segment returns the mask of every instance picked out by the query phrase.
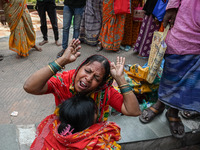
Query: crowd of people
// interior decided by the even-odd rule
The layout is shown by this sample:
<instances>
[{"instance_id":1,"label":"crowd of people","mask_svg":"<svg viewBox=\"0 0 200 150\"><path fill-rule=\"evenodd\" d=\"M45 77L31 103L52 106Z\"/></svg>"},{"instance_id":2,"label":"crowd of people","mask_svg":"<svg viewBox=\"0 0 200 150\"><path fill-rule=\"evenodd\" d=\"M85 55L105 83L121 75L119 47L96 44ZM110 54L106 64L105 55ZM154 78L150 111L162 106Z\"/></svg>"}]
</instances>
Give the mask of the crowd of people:
<instances>
[{"instance_id":1,"label":"crowd of people","mask_svg":"<svg viewBox=\"0 0 200 150\"><path fill-rule=\"evenodd\" d=\"M110 148L120 149L120 146L116 143L120 138L120 127L113 122L108 122L109 110L110 106L120 113L129 116L139 116L139 120L143 123L149 123L167 108L166 117L169 123L169 127L173 136L177 138L183 138L185 134L184 126L178 114L180 110L184 118L193 118L200 115L200 24L200 2L197 0L190 1L186 0L174 0L164 1L167 3L166 12L161 24L152 13L154 8L159 0L131 0L131 6L132 10L130 14L114 14L113 7L114 0L65 0L63 11L63 30L62 49L57 55L57 59L51 62L46 66L35 72L28 78L24 84L24 90L33 95L54 94L56 107L54 114L46 117L40 124L37 129L37 137L32 144L31 149L64 149L67 147L81 149L101 149ZM158 98L157 102L153 105L141 112L138 100L132 89L125 79L124 73L125 57L117 57L116 62L111 62L104 56L97 54L87 57L77 68L72 70L62 71L64 67L73 62L80 56L81 42L97 47L97 51L106 50L118 51L121 49L128 51L133 47L133 53L138 53L138 56L148 58L151 47L151 41L154 32L166 27L169 23L170 27L166 40L167 47L162 77L159 85ZM35 43L35 34L32 22L25 1L19 0L0 0L1 4L1 9L4 10L5 18L0 17L3 24L8 23L11 32L9 42L9 48L17 53L19 58L28 56L28 51L32 48L42 51ZM37 0L37 8L41 22L41 30L44 40L38 44L41 46L48 43L46 20L46 10L50 18L54 33L56 46L60 46L56 15L55 0ZM142 22L132 20L134 8L141 5L146 12ZM73 39L69 41L69 33L73 17ZM116 90L112 85L115 79L120 91ZM9 15L18 8L18 14ZM25 26L30 30L22 30ZM89 135L86 139L85 134Z\"/></svg>"}]
</instances>

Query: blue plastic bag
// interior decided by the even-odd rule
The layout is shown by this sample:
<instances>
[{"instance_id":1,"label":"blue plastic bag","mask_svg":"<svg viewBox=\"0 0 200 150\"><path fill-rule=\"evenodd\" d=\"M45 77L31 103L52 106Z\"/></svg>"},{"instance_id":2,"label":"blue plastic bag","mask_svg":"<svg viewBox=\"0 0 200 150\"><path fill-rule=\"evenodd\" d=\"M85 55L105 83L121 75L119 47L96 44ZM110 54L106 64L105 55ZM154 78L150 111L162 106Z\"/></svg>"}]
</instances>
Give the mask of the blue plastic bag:
<instances>
[{"instance_id":1,"label":"blue plastic bag","mask_svg":"<svg viewBox=\"0 0 200 150\"><path fill-rule=\"evenodd\" d=\"M159 21L163 21L164 16L166 11L166 7L168 2L168 0L158 0L156 4L152 13L158 20Z\"/></svg>"}]
</instances>

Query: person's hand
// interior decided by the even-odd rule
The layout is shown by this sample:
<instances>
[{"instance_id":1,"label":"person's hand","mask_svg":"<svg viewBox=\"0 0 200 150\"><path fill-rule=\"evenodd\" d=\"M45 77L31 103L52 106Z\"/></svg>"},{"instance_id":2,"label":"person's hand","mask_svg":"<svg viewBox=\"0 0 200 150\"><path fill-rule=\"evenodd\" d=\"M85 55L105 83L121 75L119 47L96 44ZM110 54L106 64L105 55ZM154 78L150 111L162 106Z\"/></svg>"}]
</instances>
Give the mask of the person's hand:
<instances>
[{"instance_id":1,"label":"person's hand","mask_svg":"<svg viewBox=\"0 0 200 150\"><path fill-rule=\"evenodd\" d=\"M172 28L174 24L176 17L176 16L178 9L176 8L172 8L167 10L166 11L163 21L163 23L164 29L168 24L169 23L170 24L170 28Z\"/></svg>"},{"instance_id":2,"label":"person's hand","mask_svg":"<svg viewBox=\"0 0 200 150\"><path fill-rule=\"evenodd\" d=\"M113 62L110 64L110 72L112 76L115 80L120 79L122 77L124 77L124 71L125 57L117 57L116 64Z\"/></svg>"},{"instance_id":3,"label":"person's hand","mask_svg":"<svg viewBox=\"0 0 200 150\"><path fill-rule=\"evenodd\" d=\"M80 40L78 39L75 40L74 38L70 43L62 56L62 58L67 62L65 63L70 63L75 61L77 58L78 57L79 57L81 53L77 51L81 48L80 44Z\"/></svg>"}]
</instances>

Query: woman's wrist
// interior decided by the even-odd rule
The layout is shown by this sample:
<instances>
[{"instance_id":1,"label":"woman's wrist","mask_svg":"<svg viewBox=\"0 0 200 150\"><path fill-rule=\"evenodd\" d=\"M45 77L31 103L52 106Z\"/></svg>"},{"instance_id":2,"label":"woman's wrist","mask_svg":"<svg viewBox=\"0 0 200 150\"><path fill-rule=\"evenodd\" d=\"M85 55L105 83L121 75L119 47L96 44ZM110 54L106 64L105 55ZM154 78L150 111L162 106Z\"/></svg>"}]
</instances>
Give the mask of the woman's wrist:
<instances>
[{"instance_id":1,"label":"woman's wrist","mask_svg":"<svg viewBox=\"0 0 200 150\"><path fill-rule=\"evenodd\" d=\"M69 63L67 59L61 57L57 59L56 60L56 61L60 66L64 68L66 64L68 64Z\"/></svg>"},{"instance_id":2,"label":"woman's wrist","mask_svg":"<svg viewBox=\"0 0 200 150\"><path fill-rule=\"evenodd\" d=\"M120 86L126 84L127 84L127 83L124 76L122 77L118 77L120 78L115 79L119 87Z\"/></svg>"}]
</instances>

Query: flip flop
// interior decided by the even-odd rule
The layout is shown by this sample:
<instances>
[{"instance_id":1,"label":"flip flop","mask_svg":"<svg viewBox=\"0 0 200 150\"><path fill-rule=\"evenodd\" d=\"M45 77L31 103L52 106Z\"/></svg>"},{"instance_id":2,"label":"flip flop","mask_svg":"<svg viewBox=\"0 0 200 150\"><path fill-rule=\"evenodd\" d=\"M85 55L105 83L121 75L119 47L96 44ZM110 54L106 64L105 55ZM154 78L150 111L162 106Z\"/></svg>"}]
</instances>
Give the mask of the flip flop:
<instances>
[{"instance_id":1,"label":"flip flop","mask_svg":"<svg viewBox=\"0 0 200 150\"><path fill-rule=\"evenodd\" d=\"M192 111L184 110L179 113L186 119L193 119L197 117L200 117L200 113L195 111Z\"/></svg>"},{"instance_id":2,"label":"flip flop","mask_svg":"<svg viewBox=\"0 0 200 150\"><path fill-rule=\"evenodd\" d=\"M100 41L97 45L96 53L97 52L98 52L102 50L103 50L103 47Z\"/></svg>"},{"instance_id":3,"label":"flip flop","mask_svg":"<svg viewBox=\"0 0 200 150\"><path fill-rule=\"evenodd\" d=\"M63 48L57 55L57 58L61 57L65 51Z\"/></svg>"},{"instance_id":4,"label":"flip flop","mask_svg":"<svg viewBox=\"0 0 200 150\"><path fill-rule=\"evenodd\" d=\"M125 50L125 47L121 45L120 48L121 50Z\"/></svg>"},{"instance_id":5,"label":"flip flop","mask_svg":"<svg viewBox=\"0 0 200 150\"><path fill-rule=\"evenodd\" d=\"M126 45L124 50L127 52L131 49L131 47L127 45Z\"/></svg>"},{"instance_id":6,"label":"flip flop","mask_svg":"<svg viewBox=\"0 0 200 150\"><path fill-rule=\"evenodd\" d=\"M172 135L177 138L183 138L185 135L184 125L183 124L180 118L181 117L176 117L168 116L168 113L166 113L166 117L169 123L169 127ZM177 130L183 130L182 134L179 134Z\"/></svg>"},{"instance_id":7,"label":"flip flop","mask_svg":"<svg viewBox=\"0 0 200 150\"><path fill-rule=\"evenodd\" d=\"M164 111L165 107L164 108L156 109L153 107L153 105L147 108L148 109L143 110L142 114L139 116L139 120L143 123L148 123L152 121L153 119Z\"/></svg>"},{"instance_id":8,"label":"flip flop","mask_svg":"<svg viewBox=\"0 0 200 150\"><path fill-rule=\"evenodd\" d=\"M138 58L146 60L148 59L148 57L144 57L139 55L137 55L137 59Z\"/></svg>"}]
</instances>

